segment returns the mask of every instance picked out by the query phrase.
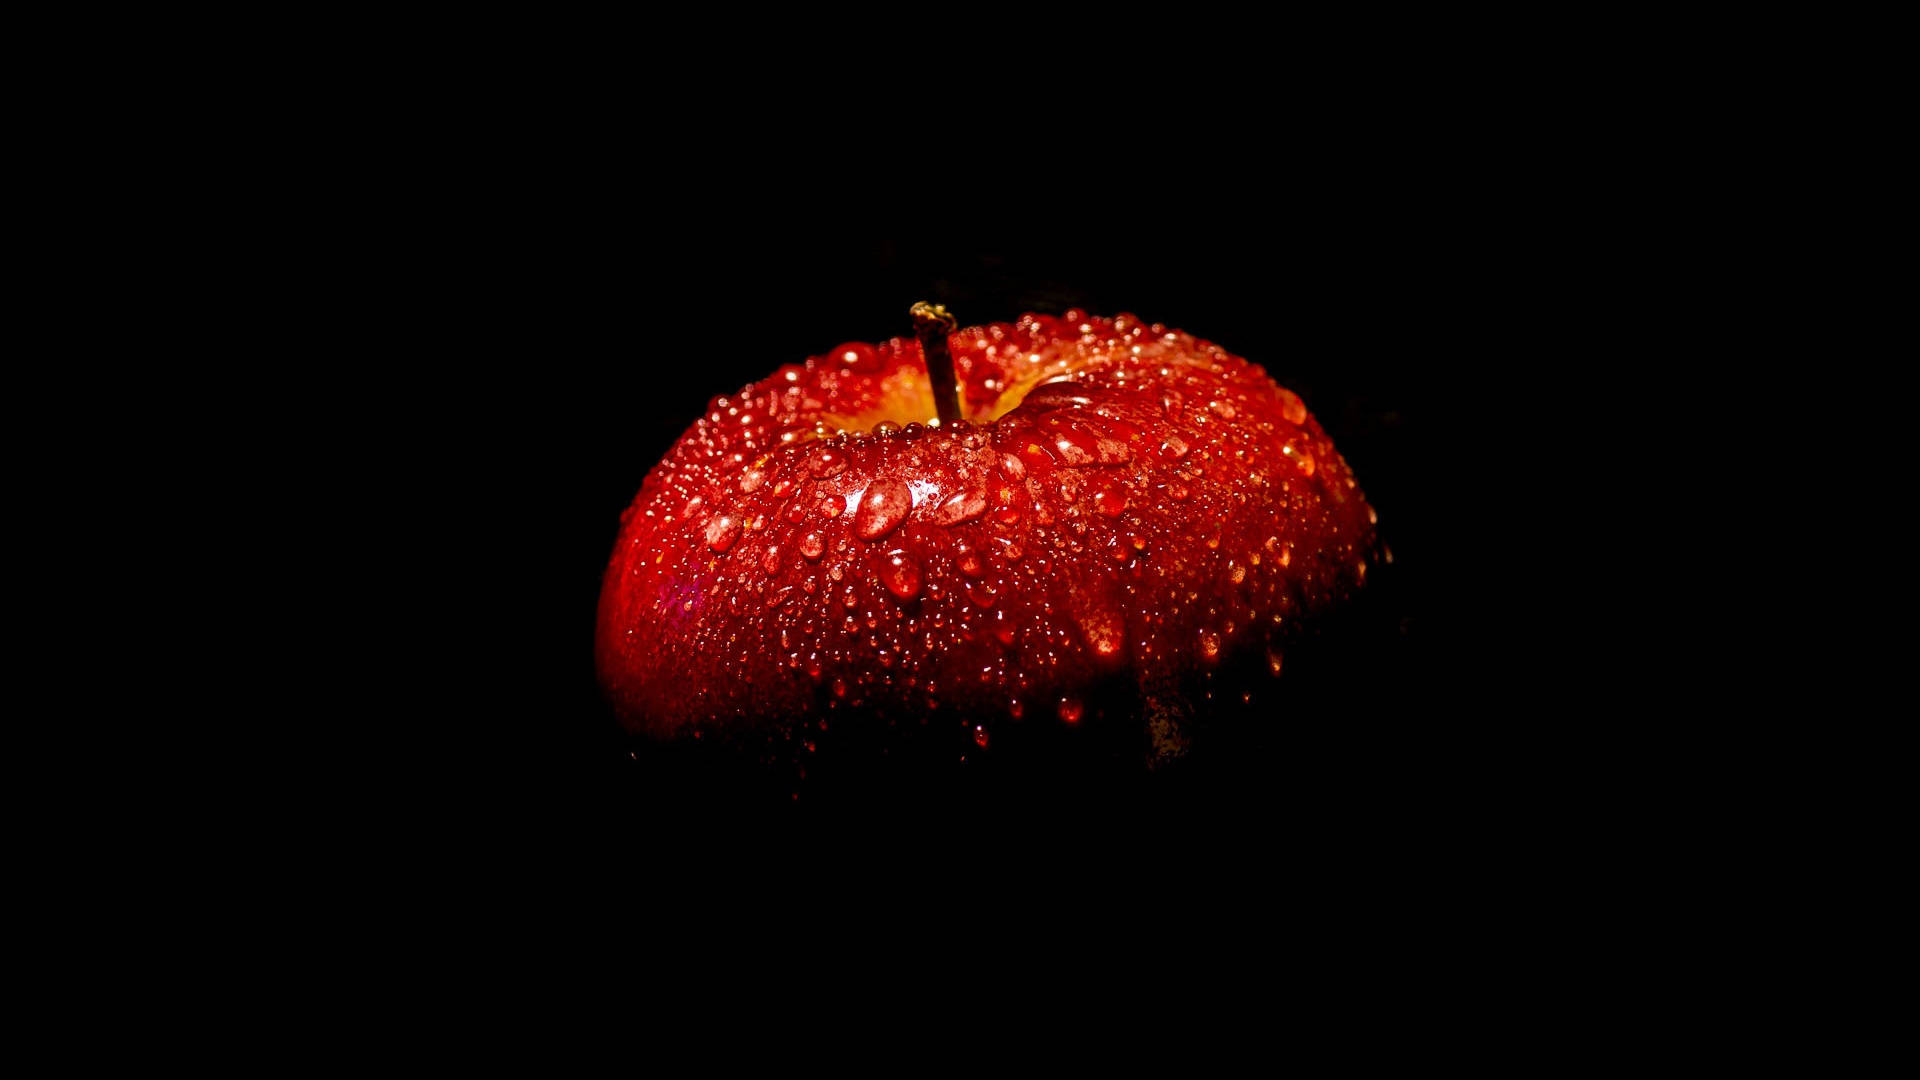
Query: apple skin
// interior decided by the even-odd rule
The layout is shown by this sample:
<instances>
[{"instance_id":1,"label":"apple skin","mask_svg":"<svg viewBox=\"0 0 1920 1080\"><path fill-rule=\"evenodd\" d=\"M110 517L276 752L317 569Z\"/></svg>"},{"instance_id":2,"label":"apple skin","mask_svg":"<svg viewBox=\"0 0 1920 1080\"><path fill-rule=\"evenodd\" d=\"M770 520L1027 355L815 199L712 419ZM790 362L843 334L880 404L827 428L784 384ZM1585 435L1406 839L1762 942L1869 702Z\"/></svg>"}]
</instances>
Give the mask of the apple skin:
<instances>
[{"instance_id":1,"label":"apple skin","mask_svg":"<svg viewBox=\"0 0 1920 1080\"><path fill-rule=\"evenodd\" d=\"M718 399L648 474L627 512L602 584L595 661L604 691L628 731L657 740L722 739L811 750L827 733L938 728L943 748L986 755L1031 731L1104 729L1153 764L1185 753L1195 680L1236 661L1278 672L1292 628L1352 595L1379 554L1372 513L1347 465L1302 402L1256 366L1204 340L1123 314L1110 320L1074 311L958 330L949 337L967 420L938 427L912 422L935 414L916 340L846 345Z\"/></svg>"}]
</instances>

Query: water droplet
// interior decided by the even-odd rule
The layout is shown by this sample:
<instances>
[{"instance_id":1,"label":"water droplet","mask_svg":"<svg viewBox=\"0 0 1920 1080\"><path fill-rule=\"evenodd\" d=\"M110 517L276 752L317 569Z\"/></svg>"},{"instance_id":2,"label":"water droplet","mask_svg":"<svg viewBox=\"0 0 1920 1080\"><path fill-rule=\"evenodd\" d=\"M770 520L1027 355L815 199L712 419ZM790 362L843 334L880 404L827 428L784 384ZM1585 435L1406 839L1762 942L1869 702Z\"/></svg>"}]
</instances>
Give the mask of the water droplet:
<instances>
[{"instance_id":1,"label":"water droplet","mask_svg":"<svg viewBox=\"0 0 1920 1080\"><path fill-rule=\"evenodd\" d=\"M1074 724L1080 721L1084 712L1084 705L1079 699L1071 697L1064 697L1059 701L1057 709L1060 719L1067 724Z\"/></svg>"},{"instance_id":2,"label":"water droplet","mask_svg":"<svg viewBox=\"0 0 1920 1080\"><path fill-rule=\"evenodd\" d=\"M809 468L813 475L823 478L834 476L843 471L848 466L844 452L828 448L821 448L814 453L809 462Z\"/></svg>"},{"instance_id":3,"label":"water droplet","mask_svg":"<svg viewBox=\"0 0 1920 1080\"><path fill-rule=\"evenodd\" d=\"M1266 650L1266 660L1271 675L1276 678L1281 674L1283 663L1283 653L1277 645L1270 643Z\"/></svg>"},{"instance_id":4,"label":"water droplet","mask_svg":"<svg viewBox=\"0 0 1920 1080\"><path fill-rule=\"evenodd\" d=\"M1369 506L1368 511L1369 524L1378 524L1378 517L1377 512Z\"/></svg>"},{"instance_id":5,"label":"water droplet","mask_svg":"<svg viewBox=\"0 0 1920 1080\"><path fill-rule=\"evenodd\" d=\"M1221 648L1221 640L1219 635L1211 630L1201 630L1199 637L1201 656L1208 661L1214 661L1218 659Z\"/></svg>"},{"instance_id":6,"label":"water droplet","mask_svg":"<svg viewBox=\"0 0 1920 1080\"><path fill-rule=\"evenodd\" d=\"M903 600L911 600L919 595L922 585L922 569L918 560L906 549L895 549L882 558L879 571L882 582L893 594Z\"/></svg>"},{"instance_id":7,"label":"water droplet","mask_svg":"<svg viewBox=\"0 0 1920 1080\"><path fill-rule=\"evenodd\" d=\"M997 601L998 589L990 583L982 581L970 583L967 588L967 594L974 604L982 608L992 608Z\"/></svg>"},{"instance_id":8,"label":"water droplet","mask_svg":"<svg viewBox=\"0 0 1920 1080\"><path fill-rule=\"evenodd\" d=\"M1125 658L1125 622L1119 610L1107 603L1097 602L1076 613L1076 620L1089 648L1098 660L1111 663Z\"/></svg>"},{"instance_id":9,"label":"water droplet","mask_svg":"<svg viewBox=\"0 0 1920 1080\"><path fill-rule=\"evenodd\" d=\"M1283 547L1278 556L1277 563L1283 568L1289 566L1291 561L1291 549L1288 547Z\"/></svg>"},{"instance_id":10,"label":"water droplet","mask_svg":"<svg viewBox=\"0 0 1920 1080\"><path fill-rule=\"evenodd\" d=\"M979 748L984 749L988 747L989 743L989 735L983 725L975 725L973 731L973 739L975 743Z\"/></svg>"},{"instance_id":11,"label":"water droplet","mask_svg":"<svg viewBox=\"0 0 1920 1080\"><path fill-rule=\"evenodd\" d=\"M904 520L913 505L912 492L906 483L897 479L888 478L879 480L870 485L859 502L854 521L854 531L859 538L869 541L877 540L893 530Z\"/></svg>"},{"instance_id":12,"label":"water droplet","mask_svg":"<svg viewBox=\"0 0 1920 1080\"><path fill-rule=\"evenodd\" d=\"M762 560L762 568L765 573L771 575L777 572L781 564L781 554L779 548L774 545L768 545Z\"/></svg>"},{"instance_id":13,"label":"water droplet","mask_svg":"<svg viewBox=\"0 0 1920 1080\"><path fill-rule=\"evenodd\" d=\"M848 689L844 678L836 678L832 684L832 691L836 698L845 698Z\"/></svg>"},{"instance_id":14,"label":"water droplet","mask_svg":"<svg viewBox=\"0 0 1920 1080\"><path fill-rule=\"evenodd\" d=\"M978 552L969 546L960 548L958 555L957 564L962 573L972 577L979 577L984 573L985 567L984 561Z\"/></svg>"},{"instance_id":15,"label":"water droplet","mask_svg":"<svg viewBox=\"0 0 1920 1080\"><path fill-rule=\"evenodd\" d=\"M1024 705L1018 698L1008 700L1008 712L1013 718L1018 719L1022 717L1024 713Z\"/></svg>"},{"instance_id":16,"label":"water droplet","mask_svg":"<svg viewBox=\"0 0 1920 1080\"><path fill-rule=\"evenodd\" d=\"M1167 496L1177 502L1185 502L1191 495L1190 489L1184 484L1175 482L1167 487Z\"/></svg>"},{"instance_id":17,"label":"water droplet","mask_svg":"<svg viewBox=\"0 0 1920 1080\"><path fill-rule=\"evenodd\" d=\"M883 362L877 350L872 346L864 343L850 342L839 346L827 355L846 367L859 372L872 373L881 369Z\"/></svg>"},{"instance_id":18,"label":"water droplet","mask_svg":"<svg viewBox=\"0 0 1920 1080\"><path fill-rule=\"evenodd\" d=\"M1169 456L1176 460L1184 457L1190 448L1188 443L1176 433L1171 433L1163 440L1163 445Z\"/></svg>"},{"instance_id":19,"label":"water droplet","mask_svg":"<svg viewBox=\"0 0 1920 1080\"><path fill-rule=\"evenodd\" d=\"M1316 468L1314 457L1304 451L1297 453L1296 463L1301 473L1305 476L1312 476Z\"/></svg>"},{"instance_id":20,"label":"water droplet","mask_svg":"<svg viewBox=\"0 0 1920 1080\"><path fill-rule=\"evenodd\" d=\"M989 504L984 487L975 485L954 494L945 500L934 513L932 520L941 526L953 526L973 520L984 514Z\"/></svg>"},{"instance_id":21,"label":"water droplet","mask_svg":"<svg viewBox=\"0 0 1920 1080\"><path fill-rule=\"evenodd\" d=\"M844 509L844 501L837 497L829 496L821 501L820 510L826 517L831 518L837 517Z\"/></svg>"},{"instance_id":22,"label":"water droplet","mask_svg":"<svg viewBox=\"0 0 1920 1080\"><path fill-rule=\"evenodd\" d=\"M1230 403L1219 400L1210 401L1208 406L1209 410L1224 419L1230 420L1235 417L1236 411Z\"/></svg>"},{"instance_id":23,"label":"water droplet","mask_svg":"<svg viewBox=\"0 0 1920 1080\"><path fill-rule=\"evenodd\" d=\"M1238 563L1233 563L1229 571L1229 577L1231 582L1236 585L1240 584L1244 581L1246 574L1246 568Z\"/></svg>"},{"instance_id":24,"label":"water droplet","mask_svg":"<svg viewBox=\"0 0 1920 1080\"><path fill-rule=\"evenodd\" d=\"M717 553L723 553L733 546L741 532L740 524L732 515L722 514L709 521L706 530L706 540L710 548Z\"/></svg>"},{"instance_id":25,"label":"water droplet","mask_svg":"<svg viewBox=\"0 0 1920 1080\"><path fill-rule=\"evenodd\" d=\"M766 473L759 469L749 469L740 478L739 487L742 492L750 493L761 487L766 478Z\"/></svg>"},{"instance_id":26,"label":"water droplet","mask_svg":"<svg viewBox=\"0 0 1920 1080\"><path fill-rule=\"evenodd\" d=\"M1125 512L1128 502L1125 488L1118 485L1111 485L1102 489L1095 497L1095 508L1101 513L1109 517L1116 517Z\"/></svg>"},{"instance_id":27,"label":"water droplet","mask_svg":"<svg viewBox=\"0 0 1920 1080\"><path fill-rule=\"evenodd\" d=\"M1298 396L1287 390L1281 388L1279 392L1282 403L1282 415L1289 423L1297 425L1301 424L1307 419L1307 410L1302 400Z\"/></svg>"}]
</instances>

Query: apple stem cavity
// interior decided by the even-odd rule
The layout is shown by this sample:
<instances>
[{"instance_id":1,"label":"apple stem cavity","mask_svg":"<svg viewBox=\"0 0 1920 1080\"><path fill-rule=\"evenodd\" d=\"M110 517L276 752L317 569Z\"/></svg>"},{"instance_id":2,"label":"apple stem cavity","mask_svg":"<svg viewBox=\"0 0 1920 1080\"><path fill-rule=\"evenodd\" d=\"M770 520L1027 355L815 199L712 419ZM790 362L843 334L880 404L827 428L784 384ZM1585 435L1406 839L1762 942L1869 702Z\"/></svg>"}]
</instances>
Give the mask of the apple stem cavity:
<instances>
[{"instance_id":1,"label":"apple stem cavity","mask_svg":"<svg viewBox=\"0 0 1920 1080\"><path fill-rule=\"evenodd\" d=\"M942 305L920 302L913 305L910 312L931 384L939 423L944 427L961 419L957 377L948 344L948 337L957 327L957 321Z\"/></svg>"}]
</instances>

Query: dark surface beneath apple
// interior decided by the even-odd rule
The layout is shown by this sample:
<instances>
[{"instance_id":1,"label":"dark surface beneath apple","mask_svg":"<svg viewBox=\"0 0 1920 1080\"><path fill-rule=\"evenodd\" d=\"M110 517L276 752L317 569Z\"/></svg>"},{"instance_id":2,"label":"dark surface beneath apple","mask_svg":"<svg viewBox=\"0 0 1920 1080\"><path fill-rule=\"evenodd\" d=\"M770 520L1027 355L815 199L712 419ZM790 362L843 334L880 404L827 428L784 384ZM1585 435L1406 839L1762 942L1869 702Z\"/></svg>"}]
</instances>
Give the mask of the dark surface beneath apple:
<instances>
[{"instance_id":1,"label":"dark surface beneath apple","mask_svg":"<svg viewBox=\"0 0 1920 1080\"><path fill-rule=\"evenodd\" d=\"M839 220L644 222L602 249L590 239L529 243L529 253L562 252L546 275L514 285L521 302L493 347L538 346L526 364L502 369L487 401L512 403L490 418L501 445L491 460L521 509L502 528L535 570L515 575L525 593L502 601L519 677L497 695L500 789L524 806L615 835L661 822L764 829L777 836L835 821L901 831L933 819L1015 822L1029 837L1131 831L1175 821L1191 835L1283 826L1291 836L1349 835L1374 823L1397 836L1471 802L1478 757L1443 695L1432 596L1441 567L1437 531L1445 527L1444 448L1437 442L1444 357L1459 357L1492 309L1428 253L1447 249L1419 208L1369 219L1288 217L1236 207L981 228L941 221L878 230ZM1063 759L1002 760L991 752L935 769L879 770L794 784L791 774L723 753L629 741L597 688L592 658L596 602L620 518L648 470L714 398L842 342L910 334L906 311L917 299L945 303L965 325L1080 308L1099 314L1131 313L1205 337L1256 363L1303 398L1351 464L1395 559L1372 575L1360 600L1295 648L1278 680L1262 664L1223 671L1216 680L1220 722L1203 750L1158 772L1087 769Z\"/></svg>"}]
</instances>

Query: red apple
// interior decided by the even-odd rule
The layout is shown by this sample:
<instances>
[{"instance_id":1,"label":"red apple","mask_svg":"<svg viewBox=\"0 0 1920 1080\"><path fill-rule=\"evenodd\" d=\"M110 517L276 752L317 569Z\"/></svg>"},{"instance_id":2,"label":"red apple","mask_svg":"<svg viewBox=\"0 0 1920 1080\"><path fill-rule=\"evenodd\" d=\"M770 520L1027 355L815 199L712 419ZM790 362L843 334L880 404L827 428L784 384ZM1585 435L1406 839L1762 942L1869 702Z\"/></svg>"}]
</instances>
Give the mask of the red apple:
<instances>
[{"instance_id":1,"label":"red apple","mask_svg":"<svg viewBox=\"0 0 1920 1080\"><path fill-rule=\"evenodd\" d=\"M1348 467L1302 402L1258 367L1204 340L1123 314L1110 320L1074 312L956 330L948 336L961 418L941 423L919 340L844 344L719 399L650 472L628 511L602 585L595 650L600 681L622 721L632 732L661 739L743 737L806 751L830 729L939 730L959 753L992 754L1023 731L1104 729L1151 763L1178 757L1191 745L1190 699L1211 670L1240 658L1278 671L1290 626L1337 603L1366 581L1375 521Z\"/></svg>"}]
</instances>

